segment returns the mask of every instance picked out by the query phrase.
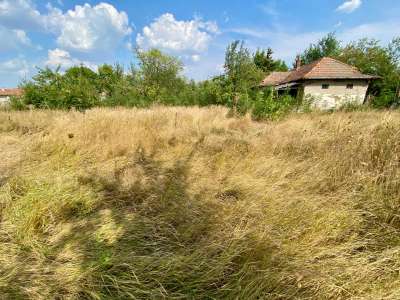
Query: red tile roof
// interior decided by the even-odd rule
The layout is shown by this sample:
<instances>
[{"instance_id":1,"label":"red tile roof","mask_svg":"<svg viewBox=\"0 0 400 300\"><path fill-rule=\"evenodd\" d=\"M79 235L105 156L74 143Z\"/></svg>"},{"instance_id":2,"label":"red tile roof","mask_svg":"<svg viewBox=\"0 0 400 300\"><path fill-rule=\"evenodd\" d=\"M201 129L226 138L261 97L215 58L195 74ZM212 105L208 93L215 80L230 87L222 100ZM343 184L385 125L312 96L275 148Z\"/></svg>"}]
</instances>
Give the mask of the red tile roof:
<instances>
[{"instance_id":1,"label":"red tile roof","mask_svg":"<svg viewBox=\"0 0 400 300\"><path fill-rule=\"evenodd\" d=\"M288 72L273 72L263 80L261 84L262 86L266 86L275 85L280 83L285 79L288 77L291 72L290 71Z\"/></svg>"},{"instance_id":2,"label":"red tile roof","mask_svg":"<svg viewBox=\"0 0 400 300\"><path fill-rule=\"evenodd\" d=\"M19 88L0 88L0 96L19 96L23 94L23 90Z\"/></svg>"},{"instance_id":3,"label":"red tile roof","mask_svg":"<svg viewBox=\"0 0 400 300\"><path fill-rule=\"evenodd\" d=\"M305 65L300 67L299 69L286 72L284 72L288 74L283 78L282 72L273 72L262 81L261 86L282 84L301 80L312 79L375 79L380 77L362 74L358 69L354 67L344 63L332 58L324 57L310 64Z\"/></svg>"}]
</instances>

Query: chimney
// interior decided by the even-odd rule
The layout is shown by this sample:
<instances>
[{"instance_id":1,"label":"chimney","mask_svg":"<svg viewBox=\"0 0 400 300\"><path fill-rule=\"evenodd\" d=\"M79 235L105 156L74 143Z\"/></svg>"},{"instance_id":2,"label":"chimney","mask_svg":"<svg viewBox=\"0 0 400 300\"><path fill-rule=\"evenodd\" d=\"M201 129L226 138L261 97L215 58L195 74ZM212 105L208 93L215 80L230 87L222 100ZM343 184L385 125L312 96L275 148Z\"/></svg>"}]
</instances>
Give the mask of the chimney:
<instances>
[{"instance_id":1,"label":"chimney","mask_svg":"<svg viewBox=\"0 0 400 300\"><path fill-rule=\"evenodd\" d=\"M300 55L297 55L295 64L295 68L296 70L300 69L301 65L301 60Z\"/></svg>"}]
</instances>

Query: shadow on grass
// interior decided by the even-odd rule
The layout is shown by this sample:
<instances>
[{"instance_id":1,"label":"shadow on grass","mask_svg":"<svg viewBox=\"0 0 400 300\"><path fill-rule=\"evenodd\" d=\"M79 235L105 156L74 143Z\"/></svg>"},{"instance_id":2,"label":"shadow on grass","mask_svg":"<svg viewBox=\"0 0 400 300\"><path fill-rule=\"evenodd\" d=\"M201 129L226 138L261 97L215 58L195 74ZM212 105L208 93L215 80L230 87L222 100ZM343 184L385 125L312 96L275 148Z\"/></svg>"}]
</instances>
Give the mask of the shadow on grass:
<instances>
[{"instance_id":1,"label":"shadow on grass","mask_svg":"<svg viewBox=\"0 0 400 300\"><path fill-rule=\"evenodd\" d=\"M238 234L229 224L223 224L220 219L225 204L218 200L207 200L202 195L189 193L188 179L191 161L201 143L201 139L189 154L168 167L155 159L155 153L146 154L140 147L127 165L114 171L113 176L103 176L96 172L79 178L80 185L89 186L100 198L97 206L88 216L72 211L69 221L73 228L53 242L48 243L45 258L35 262L35 274L27 272L16 272L10 280L10 285L22 285L20 289L15 289L14 295L24 295L21 288L43 285L43 292L37 291L38 295L59 299L75 297L81 299L151 299L167 298L204 299L227 298L253 299L278 296L283 283L280 269L287 269L287 259L279 255L267 238L262 239L251 231ZM73 264L73 269L80 273L73 279L59 276L68 272L67 263ZM297 285L288 278L284 287L296 295ZM73 251L72 258L65 258L65 252ZM34 275L38 282L32 281ZM57 273L60 268L65 270Z\"/></svg>"}]
</instances>

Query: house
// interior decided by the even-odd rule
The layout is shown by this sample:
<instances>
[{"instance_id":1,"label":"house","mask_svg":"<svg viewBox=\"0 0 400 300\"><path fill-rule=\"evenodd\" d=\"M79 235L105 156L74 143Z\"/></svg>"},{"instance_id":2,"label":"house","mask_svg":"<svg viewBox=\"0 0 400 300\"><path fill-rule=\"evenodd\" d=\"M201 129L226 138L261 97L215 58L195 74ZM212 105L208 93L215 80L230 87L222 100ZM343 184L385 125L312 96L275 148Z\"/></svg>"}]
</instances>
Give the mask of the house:
<instances>
[{"instance_id":1,"label":"house","mask_svg":"<svg viewBox=\"0 0 400 300\"><path fill-rule=\"evenodd\" d=\"M301 66L299 56L296 61L296 66L294 70L286 72L273 72L264 79L261 84L262 87L270 86L280 93L288 92L290 95L312 100L313 106L319 109L330 109L339 107L344 104L349 103L362 104L366 102L368 88L371 81L380 77L363 74L356 68L332 58L326 57L320 59L310 64Z\"/></svg>"},{"instance_id":2,"label":"house","mask_svg":"<svg viewBox=\"0 0 400 300\"><path fill-rule=\"evenodd\" d=\"M18 88L0 88L0 105L5 105L9 103L11 97L16 96L21 96L23 92L22 89Z\"/></svg>"}]
</instances>

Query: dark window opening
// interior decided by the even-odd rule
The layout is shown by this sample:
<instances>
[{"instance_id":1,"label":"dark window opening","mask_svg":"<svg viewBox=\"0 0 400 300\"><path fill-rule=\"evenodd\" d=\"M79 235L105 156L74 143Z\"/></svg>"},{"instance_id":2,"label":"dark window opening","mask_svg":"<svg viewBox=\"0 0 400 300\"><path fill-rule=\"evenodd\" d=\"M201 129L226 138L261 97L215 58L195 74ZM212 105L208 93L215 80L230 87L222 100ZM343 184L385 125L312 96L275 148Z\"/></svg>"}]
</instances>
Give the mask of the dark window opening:
<instances>
[{"instance_id":1,"label":"dark window opening","mask_svg":"<svg viewBox=\"0 0 400 300\"><path fill-rule=\"evenodd\" d=\"M322 84L322 89L329 89L329 84Z\"/></svg>"},{"instance_id":2,"label":"dark window opening","mask_svg":"<svg viewBox=\"0 0 400 300\"><path fill-rule=\"evenodd\" d=\"M353 89L354 85L352 84L347 84L346 88L349 89Z\"/></svg>"}]
</instances>

